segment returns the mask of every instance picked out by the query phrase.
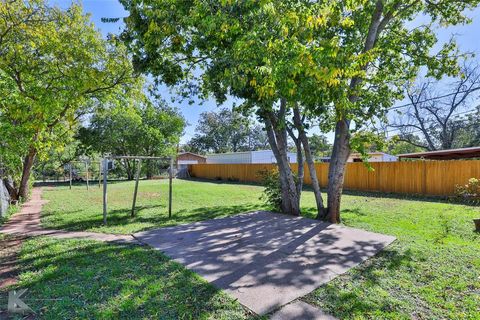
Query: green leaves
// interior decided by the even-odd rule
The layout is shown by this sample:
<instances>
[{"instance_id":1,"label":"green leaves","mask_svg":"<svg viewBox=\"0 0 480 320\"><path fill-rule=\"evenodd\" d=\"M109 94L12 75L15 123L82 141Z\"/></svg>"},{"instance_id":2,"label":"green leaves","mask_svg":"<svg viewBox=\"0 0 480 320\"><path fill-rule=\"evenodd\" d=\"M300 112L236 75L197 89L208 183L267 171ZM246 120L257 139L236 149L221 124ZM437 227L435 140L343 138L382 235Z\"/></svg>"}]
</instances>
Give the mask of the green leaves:
<instances>
[{"instance_id":1,"label":"green leaves","mask_svg":"<svg viewBox=\"0 0 480 320\"><path fill-rule=\"evenodd\" d=\"M2 143L0 147L1 162L6 168L5 174L17 176L21 168L12 159L22 159L29 150L43 158L53 148L60 148L69 141L80 118L91 110L92 106L97 106L109 100L112 92L115 88L124 86L126 94L136 80L125 46L114 39L105 40L95 28L80 6L75 4L66 10L50 6L41 0L31 1L4 1L0 3L0 97L0 126L7 130L2 132Z\"/></svg>"},{"instance_id":2,"label":"green leaves","mask_svg":"<svg viewBox=\"0 0 480 320\"><path fill-rule=\"evenodd\" d=\"M88 127L81 128L78 136L87 152L97 152L103 154L130 155L165 156L174 154L181 134L185 126L185 121L178 111L168 106L161 100L156 106L142 95L143 100L136 98L126 99L108 105L94 113L90 120Z\"/></svg>"}]
</instances>

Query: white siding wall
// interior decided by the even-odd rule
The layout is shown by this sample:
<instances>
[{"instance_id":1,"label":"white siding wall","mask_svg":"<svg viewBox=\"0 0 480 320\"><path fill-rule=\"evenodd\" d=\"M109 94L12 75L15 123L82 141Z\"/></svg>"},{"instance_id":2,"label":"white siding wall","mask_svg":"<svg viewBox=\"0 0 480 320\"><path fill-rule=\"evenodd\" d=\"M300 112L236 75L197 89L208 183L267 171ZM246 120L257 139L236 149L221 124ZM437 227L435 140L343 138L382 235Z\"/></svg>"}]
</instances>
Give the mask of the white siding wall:
<instances>
[{"instance_id":1,"label":"white siding wall","mask_svg":"<svg viewBox=\"0 0 480 320\"><path fill-rule=\"evenodd\" d=\"M272 150L263 150L261 151L253 151L252 154L252 163L276 163L276 160ZM296 163L296 153L288 153L288 158L289 156L290 163Z\"/></svg>"},{"instance_id":2,"label":"white siding wall","mask_svg":"<svg viewBox=\"0 0 480 320\"><path fill-rule=\"evenodd\" d=\"M386 154L384 154L383 157L383 161L386 162L394 162L398 161L398 157L392 155Z\"/></svg>"},{"instance_id":3,"label":"white siding wall","mask_svg":"<svg viewBox=\"0 0 480 320\"><path fill-rule=\"evenodd\" d=\"M275 158L273 152L269 150L264 150L260 151L256 151L252 152L252 163L275 163Z\"/></svg>"},{"instance_id":4,"label":"white siding wall","mask_svg":"<svg viewBox=\"0 0 480 320\"><path fill-rule=\"evenodd\" d=\"M216 164L226 164L230 163L234 164L249 163L276 163L275 156L271 150L260 150L262 151L240 152L235 153L213 154L207 155L207 163ZM296 163L296 153L288 153L289 158L291 163Z\"/></svg>"},{"instance_id":5,"label":"white siding wall","mask_svg":"<svg viewBox=\"0 0 480 320\"><path fill-rule=\"evenodd\" d=\"M239 152L237 153L212 154L208 155L207 156L207 163L218 164L227 163L225 164L231 163L233 164L237 163L251 163L251 153L249 152Z\"/></svg>"}]
</instances>

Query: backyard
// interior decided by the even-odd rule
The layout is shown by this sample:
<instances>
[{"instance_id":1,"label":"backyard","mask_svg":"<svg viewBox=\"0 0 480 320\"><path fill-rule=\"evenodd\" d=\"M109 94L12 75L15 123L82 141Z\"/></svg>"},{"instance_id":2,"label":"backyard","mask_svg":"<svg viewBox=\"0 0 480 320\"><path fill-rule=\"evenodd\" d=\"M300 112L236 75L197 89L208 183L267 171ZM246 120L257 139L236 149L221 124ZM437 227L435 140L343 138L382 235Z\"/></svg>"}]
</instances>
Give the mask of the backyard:
<instances>
[{"instance_id":1,"label":"backyard","mask_svg":"<svg viewBox=\"0 0 480 320\"><path fill-rule=\"evenodd\" d=\"M429 318L479 319L480 303L480 255L480 234L473 232L472 218L477 217L480 211L477 207L442 202L432 199L410 198L376 194L345 194L343 200L342 216L344 225L394 236L398 239L375 257L300 299L342 319ZM63 299L59 302L54 300L31 301L30 305L48 318L79 318L94 314L100 318L134 317L141 318L247 318L253 316L239 304L204 281L198 276L154 250L144 247L106 244L83 240L58 240L38 238L25 241L20 256L21 271L18 286L31 288L29 295L37 299ZM168 220L166 204L167 181L140 181L137 216L130 218L130 211L133 182L109 183L109 205L108 226L102 226L102 192L98 187L87 191L84 186L64 187L46 187L42 196L50 202L43 207L42 226L49 228L115 233L131 233L143 230L221 217L259 209L269 209L259 198L263 189L259 186L233 183L175 180L173 191L173 218ZM306 217L314 217L315 205L313 192L305 191L301 206Z\"/></svg>"}]
</instances>

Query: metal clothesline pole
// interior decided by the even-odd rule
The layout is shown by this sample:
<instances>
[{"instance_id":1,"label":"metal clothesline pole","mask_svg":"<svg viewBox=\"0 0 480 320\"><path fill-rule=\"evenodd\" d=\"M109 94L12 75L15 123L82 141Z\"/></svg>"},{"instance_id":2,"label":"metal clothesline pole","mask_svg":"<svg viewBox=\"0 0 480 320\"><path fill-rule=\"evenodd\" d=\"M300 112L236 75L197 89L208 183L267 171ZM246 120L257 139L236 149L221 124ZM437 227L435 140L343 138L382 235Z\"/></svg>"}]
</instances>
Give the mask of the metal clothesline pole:
<instances>
[{"instance_id":1,"label":"metal clothesline pole","mask_svg":"<svg viewBox=\"0 0 480 320\"><path fill-rule=\"evenodd\" d=\"M89 189L89 168L88 163L89 162L85 161L86 177L86 185L88 191Z\"/></svg>"},{"instance_id":2,"label":"metal clothesline pole","mask_svg":"<svg viewBox=\"0 0 480 320\"><path fill-rule=\"evenodd\" d=\"M141 171L141 162L140 158L137 162L138 168L137 166L136 179L135 184L133 201L132 206L131 213L131 217L134 217L135 213L135 209L137 196L139 180L139 178Z\"/></svg>"},{"instance_id":3,"label":"metal clothesline pole","mask_svg":"<svg viewBox=\"0 0 480 320\"><path fill-rule=\"evenodd\" d=\"M131 212L132 218L135 214L136 198L137 198L139 178L141 171L141 160L170 160L169 175L169 192L168 217L171 218L172 214L172 198L173 165L173 157L161 157L139 156L104 156L103 161L103 224L106 225L107 223L107 184L108 162L109 159L113 160L116 159L133 159L138 161L138 166L137 170L134 194Z\"/></svg>"},{"instance_id":4,"label":"metal clothesline pole","mask_svg":"<svg viewBox=\"0 0 480 320\"><path fill-rule=\"evenodd\" d=\"M107 180L108 164L108 160L105 158L103 161L103 224L106 225L107 223Z\"/></svg>"}]
</instances>

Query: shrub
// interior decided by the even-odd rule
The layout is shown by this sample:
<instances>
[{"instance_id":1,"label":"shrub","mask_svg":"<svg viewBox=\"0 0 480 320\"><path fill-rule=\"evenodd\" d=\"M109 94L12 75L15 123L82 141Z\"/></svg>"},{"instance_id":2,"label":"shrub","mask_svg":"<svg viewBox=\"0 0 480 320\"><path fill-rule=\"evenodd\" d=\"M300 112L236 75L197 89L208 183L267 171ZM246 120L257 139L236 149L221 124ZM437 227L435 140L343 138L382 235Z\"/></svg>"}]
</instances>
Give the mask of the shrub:
<instances>
[{"instance_id":1,"label":"shrub","mask_svg":"<svg viewBox=\"0 0 480 320\"><path fill-rule=\"evenodd\" d=\"M480 180L476 178L470 178L467 184L463 185L456 185L455 192L456 197L463 202L476 205L480 204Z\"/></svg>"},{"instance_id":2,"label":"shrub","mask_svg":"<svg viewBox=\"0 0 480 320\"><path fill-rule=\"evenodd\" d=\"M268 205L272 206L274 210L279 211L281 210L282 195L281 191L281 187L278 169L266 170L268 169L263 169L256 174L261 177L262 183L265 188L260 196L260 200L265 201Z\"/></svg>"}]
</instances>

